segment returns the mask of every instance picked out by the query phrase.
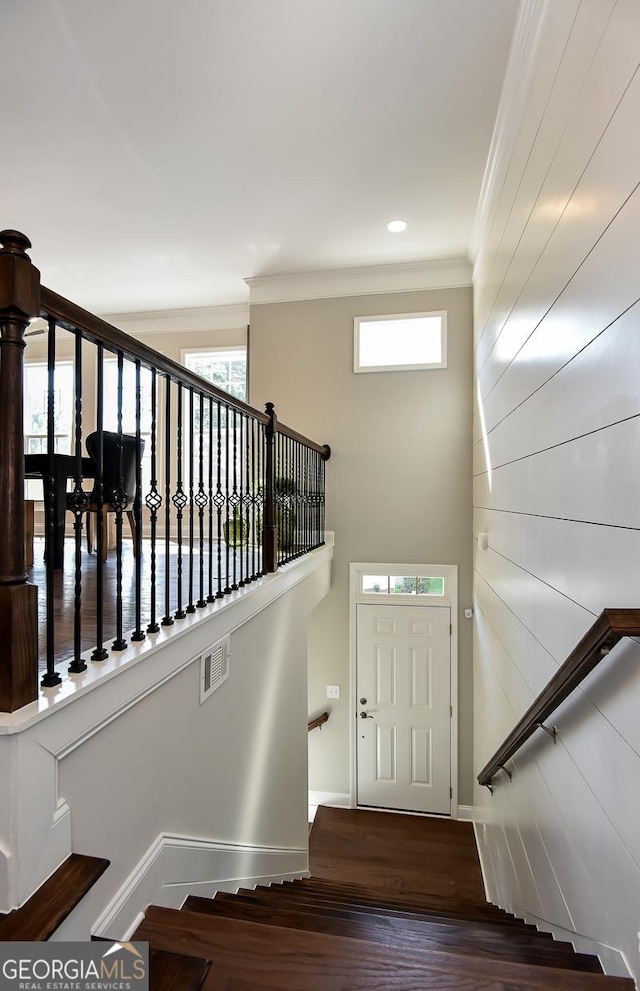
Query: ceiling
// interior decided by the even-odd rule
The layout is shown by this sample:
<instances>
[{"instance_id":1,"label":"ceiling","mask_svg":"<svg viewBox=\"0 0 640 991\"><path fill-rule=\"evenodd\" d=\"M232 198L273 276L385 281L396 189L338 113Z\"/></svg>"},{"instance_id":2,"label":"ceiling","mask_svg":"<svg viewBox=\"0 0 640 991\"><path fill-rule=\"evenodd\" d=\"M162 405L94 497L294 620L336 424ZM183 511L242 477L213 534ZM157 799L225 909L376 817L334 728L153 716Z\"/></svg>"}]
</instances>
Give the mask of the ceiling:
<instances>
[{"instance_id":1,"label":"ceiling","mask_svg":"<svg viewBox=\"0 0 640 991\"><path fill-rule=\"evenodd\" d=\"M33 242L32 256L47 286L98 313L208 306L245 301L248 293L244 278L466 255L517 11L515 0L179 0L1 0L0 35L3 39L2 156L0 163L0 226L21 229ZM388 234L385 223L398 217L410 221L404 234Z\"/></svg>"}]
</instances>

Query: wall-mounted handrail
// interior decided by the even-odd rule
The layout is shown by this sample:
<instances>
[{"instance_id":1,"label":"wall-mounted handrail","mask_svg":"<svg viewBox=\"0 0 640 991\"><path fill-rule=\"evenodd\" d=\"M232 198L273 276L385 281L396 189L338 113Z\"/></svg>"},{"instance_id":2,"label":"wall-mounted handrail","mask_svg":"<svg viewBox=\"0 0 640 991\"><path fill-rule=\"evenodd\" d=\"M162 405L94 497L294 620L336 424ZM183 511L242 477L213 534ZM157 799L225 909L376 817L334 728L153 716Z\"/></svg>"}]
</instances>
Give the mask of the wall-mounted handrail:
<instances>
[{"instance_id":1,"label":"wall-mounted handrail","mask_svg":"<svg viewBox=\"0 0 640 991\"><path fill-rule=\"evenodd\" d=\"M490 787L493 777L533 734L537 728L545 729L544 724L548 718L622 638L640 636L640 609L609 609L604 610L517 724L479 774L477 780L482 785Z\"/></svg>"},{"instance_id":2,"label":"wall-mounted handrail","mask_svg":"<svg viewBox=\"0 0 640 991\"><path fill-rule=\"evenodd\" d=\"M329 712L325 711L319 716L308 722L308 732L310 732L316 728L318 728L328 721L329 717Z\"/></svg>"}]
</instances>

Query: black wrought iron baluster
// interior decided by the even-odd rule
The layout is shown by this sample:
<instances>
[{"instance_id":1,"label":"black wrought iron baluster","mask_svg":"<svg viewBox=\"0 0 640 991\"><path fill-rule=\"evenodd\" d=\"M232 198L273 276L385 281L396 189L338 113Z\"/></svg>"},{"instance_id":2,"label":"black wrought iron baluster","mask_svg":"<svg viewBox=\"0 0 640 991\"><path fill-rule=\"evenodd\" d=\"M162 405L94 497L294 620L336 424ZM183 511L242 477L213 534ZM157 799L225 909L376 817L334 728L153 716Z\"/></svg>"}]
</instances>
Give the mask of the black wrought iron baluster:
<instances>
[{"instance_id":1,"label":"black wrought iron baluster","mask_svg":"<svg viewBox=\"0 0 640 991\"><path fill-rule=\"evenodd\" d=\"M200 392L199 397L199 446L198 461L199 465L198 476L198 491L195 498L199 516L199 598L197 602L197 608L203 608L207 604L204 591L204 513L208 500L204 487L204 396Z\"/></svg>"},{"instance_id":2,"label":"black wrought iron baluster","mask_svg":"<svg viewBox=\"0 0 640 991\"><path fill-rule=\"evenodd\" d=\"M286 516L287 546L285 556L287 561L291 560L294 556L293 535L293 516L295 509L294 493L295 477L293 454L293 440L287 436L286 440L287 460L286 483L286 500L287 512Z\"/></svg>"},{"instance_id":3,"label":"black wrought iron baluster","mask_svg":"<svg viewBox=\"0 0 640 991\"><path fill-rule=\"evenodd\" d=\"M171 483L170 476L172 443L171 428L171 379L167 373L165 380L165 515L165 614L162 620L162 626L173 626L174 620L171 614L171 520Z\"/></svg>"},{"instance_id":4,"label":"black wrought iron baluster","mask_svg":"<svg viewBox=\"0 0 640 991\"><path fill-rule=\"evenodd\" d=\"M118 438L117 449L118 453L117 484L113 493L107 493L110 504L115 509L116 523L116 637L112 645L112 650L121 651L126 649L127 643L123 635L122 557L123 523L123 514L128 505L128 501L124 477L123 424L122 420L124 359L123 354L120 350L117 354L117 430Z\"/></svg>"},{"instance_id":5,"label":"black wrought iron baluster","mask_svg":"<svg viewBox=\"0 0 640 991\"><path fill-rule=\"evenodd\" d=\"M236 535L237 544L236 555L238 559L238 587L244 587L244 546L249 536L245 532L244 507L244 437L243 424L244 418L242 413L237 414L236 430L238 437L237 451L238 463L238 501L236 509L238 533Z\"/></svg>"},{"instance_id":6,"label":"black wrought iron baluster","mask_svg":"<svg viewBox=\"0 0 640 991\"><path fill-rule=\"evenodd\" d=\"M141 609L142 605L142 468L143 446L141 434L141 364L138 358L135 363L135 410L136 432L136 484L133 511L135 534L134 542L135 590L135 630L131 637L132 642L142 642L145 638L145 633L142 627Z\"/></svg>"},{"instance_id":7,"label":"black wrought iron baluster","mask_svg":"<svg viewBox=\"0 0 640 991\"><path fill-rule=\"evenodd\" d=\"M91 660L98 662L105 660L108 656L108 651L104 645L104 572L103 549L104 489L103 473L104 469L103 454L104 387L104 349L102 344L98 343L97 348L96 418L96 436L95 477L92 495L92 512L95 506L96 518L96 555L96 628L95 635L96 645L91 655ZM92 526L91 513L87 512L86 522L87 531Z\"/></svg>"},{"instance_id":8,"label":"black wrought iron baluster","mask_svg":"<svg viewBox=\"0 0 640 991\"><path fill-rule=\"evenodd\" d=\"M298 528L300 505L300 475L299 471L300 465L300 445L295 439L292 443L293 455L293 469L295 489L292 495L294 508L293 511L292 525L293 553L296 558L300 556L301 550L299 540Z\"/></svg>"},{"instance_id":9,"label":"black wrought iron baluster","mask_svg":"<svg viewBox=\"0 0 640 991\"><path fill-rule=\"evenodd\" d=\"M75 330L74 367L74 428L75 440L74 449L75 461L74 490L67 498L67 505L74 515L74 605L73 634L73 658L68 669L70 673L80 673L88 668L82 657L82 535L83 517L89 499L83 488L82 479L82 336L79 330Z\"/></svg>"},{"instance_id":10,"label":"black wrought iron baluster","mask_svg":"<svg viewBox=\"0 0 640 991\"><path fill-rule=\"evenodd\" d=\"M258 525L260 530L261 538L258 545L259 565L258 575L261 576L267 573L264 551L264 533L266 522L265 504L267 488L267 467L268 463L267 452L267 425L260 423L259 428L258 461L259 462L258 475L260 482L259 494L257 500Z\"/></svg>"},{"instance_id":11,"label":"black wrought iron baluster","mask_svg":"<svg viewBox=\"0 0 640 991\"><path fill-rule=\"evenodd\" d=\"M289 508L290 502L290 495L289 488L291 476L290 473L290 442L288 437L282 436L282 450L283 457L282 472L279 483L280 487L281 509L281 547L282 563L286 563L290 556L290 512Z\"/></svg>"},{"instance_id":12,"label":"black wrought iron baluster","mask_svg":"<svg viewBox=\"0 0 640 991\"><path fill-rule=\"evenodd\" d=\"M233 548L232 579L231 590L238 590L237 575L237 547L240 537L239 528L242 520L238 518L238 508L240 501L237 484L238 483L237 462L237 412L235 408L233 410L233 488L229 500L233 515Z\"/></svg>"},{"instance_id":13,"label":"black wrought iron baluster","mask_svg":"<svg viewBox=\"0 0 640 991\"><path fill-rule=\"evenodd\" d=\"M55 447L55 371L56 349L56 320L51 317L48 321L48 344L47 349L48 381L47 404L47 452L46 483L44 487L45 531L46 606L46 670L41 680L42 687L52 687L61 683L61 677L55 670L54 579L54 553L55 531L54 495L55 475L54 459Z\"/></svg>"},{"instance_id":14,"label":"black wrought iron baluster","mask_svg":"<svg viewBox=\"0 0 640 991\"><path fill-rule=\"evenodd\" d=\"M230 411L229 407L225 406L225 529L225 554L226 576L226 585L224 591L225 594L230 594L232 590L230 583L230 538L231 534L230 525L229 477L230 461L229 455L230 453L229 436L230 424Z\"/></svg>"},{"instance_id":15,"label":"black wrought iron baluster","mask_svg":"<svg viewBox=\"0 0 640 991\"><path fill-rule=\"evenodd\" d=\"M280 436L277 432L273 439L273 469L272 473L273 477L273 521L275 529L274 533L275 563L277 569L279 562L279 554L278 521L279 509L277 482L280 472ZM265 505L265 517L268 508Z\"/></svg>"},{"instance_id":16,"label":"black wrought iron baluster","mask_svg":"<svg viewBox=\"0 0 640 991\"><path fill-rule=\"evenodd\" d=\"M318 451L311 451L311 547L318 547L318 514L319 510L318 495L318 486L320 482L320 478L318 474Z\"/></svg>"},{"instance_id":17,"label":"black wrought iron baluster","mask_svg":"<svg viewBox=\"0 0 640 991\"><path fill-rule=\"evenodd\" d=\"M221 403L217 400L217 418L216 422L217 436L216 485L216 493L213 499L216 508L217 518L217 587L216 598L222 598L225 593L222 588L222 539L223 535L222 514L222 510L225 505L226 501L225 495L222 491L221 481L222 463L222 436Z\"/></svg>"},{"instance_id":18,"label":"black wrought iron baluster","mask_svg":"<svg viewBox=\"0 0 640 991\"><path fill-rule=\"evenodd\" d=\"M307 496L307 464L308 448L301 444L300 451L301 492L300 493L301 517L299 522L298 531L301 547L301 553L305 553L308 550L309 544L307 533L307 513L308 509Z\"/></svg>"},{"instance_id":19,"label":"black wrought iron baluster","mask_svg":"<svg viewBox=\"0 0 640 991\"><path fill-rule=\"evenodd\" d=\"M312 527L313 517L312 492L312 456L313 452L310 448L306 448L306 528L305 532L306 534L305 541L307 549L311 548L313 541Z\"/></svg>"},{"instance_id":20,"label":"black wrought iron baluster","mask_svg":"<svg viewBox=\"0 0 640 991\"><path fill-rule=\"evenodd\" d=\"M256 545L258 541L258 530L256 526L256 494L257 490L256 469L256 430L257 424L253 417L248 421L249 425L250 442L247 446L247 460L250 465L249 472L249 500L248 504L249 522L251 537L251 581L256 581Z\"/></svg>"},{"instance_id":21,"label":"black wrought iron baluster","mask_svg":"<svg viewBox=\"0 0 640 991\"><path fill-rule=\"evenodd\" d=\"M321 545L324 541L324 530L323 511L324 503L324 463L320 455L321 454L317 454L317 474L318 478L317 493L317 546Z\"/></svg>"},{"instance_id":22,"label":"black wrought iron baluster","mask_svg":"<svg viewBox=\"0 0 640 991\"><path fill-rule=\"evenodd\" d=\"M207 602L212 603L215 599L215 595L213 591L213 523L214 503L213 480L213 400L209 396L208 403L209 426L208 433L208 550L208 589Z\"/></svg>"},{"instance_id":23,"label":"black wrought iron baluster","mask_svg":"<svg viewBox=\"0 0 640 991\"><path fill-rule=\"evenodd\" d=\"M243 498L243 504L246 535L244 550L245 559L244 576L244 581L248 584L252 579L250 568L250 544L253 540L254 535L251 526L251 517L252 481L250 469L250 454L251 432L253 421L247 416L243 417L245 426L244 435L244 446L245 480Z\"/></svg>"},{"instance_id":24,"label":"black wrought iron baluster","mask_svg":"<svg viewBox=\"0 0 640 991\"><path fill-rule=\"evenodd\" d=\"M195 613L196 607L193 600L194 596L194 560L193 556L194 534L194 411L194 402L193 389L189 387L189 420L188 424L189 440L188 450L189 454L189 484L188 489L189 523L188 582L188 604L186 610L188 614Z\"/></svg>"},{"instance_id":25,"label":"black wrought iron baluster","mask_svg":"<svg viewBox=\"0 0 640 991\"><path fill-rule=\"evenodd\" d=\"M285 531L283 480L286 474L286 467L285 438L282 434L278 434L276 439L278 450L278 461L276 469L275 498L276 502L277 554L277 562L279 567L284 561Z\"/></svg>"},{"instance_id":26,"label":"black wrought iron baluster","mask_svg":"<svg viewBox=\"0 0 640 991\"><path fill-rule=\"evenodd\" d=\"M186 613L182 605L182 577L183 573L182 554L182 530L183 512L188 500L182 486L183 478L183 439L182 435L183 421L183 408L182 383L178 381L177 420L177 487L172 500L177 512L177 538L176 585L177 607L174 615L176 619L185 618Z\"/></svg>"},{"instance_id":27,"label":"black wrought iron baluster","mask_svg":"<svg viewBox=\"0 0 640 991\"><path fill-rule=\"evenodd\" d=\"M296 533L298 544L299 555L304 555L306 552L305 527L305 494L304 490L305 482L305 476L304 471L306 446L298 442L298 476L299 480L298 499L299 518L297 522Z\"/></svg>"},{"instance_id":28,"label":"black wrought iron baluster","mask_svg":"<svg viewBox=\"0 0 640 991\"><path fill-rule=\"evenodd\" d=\"M147 627L147 633L159 633L159 627L156 617L157 606L156 599L156 583L157 579L156 570L157 565L156 555L157 515L163 501L157 486L157 434L156 413L157 391L157 374L154 367L151 371L151 445L150 460L151 480L150 489L145 499L145 503L150 514L150 621ZM169 562L167 558L166 565L169 569Z\"/></svg>"}]
</instances>

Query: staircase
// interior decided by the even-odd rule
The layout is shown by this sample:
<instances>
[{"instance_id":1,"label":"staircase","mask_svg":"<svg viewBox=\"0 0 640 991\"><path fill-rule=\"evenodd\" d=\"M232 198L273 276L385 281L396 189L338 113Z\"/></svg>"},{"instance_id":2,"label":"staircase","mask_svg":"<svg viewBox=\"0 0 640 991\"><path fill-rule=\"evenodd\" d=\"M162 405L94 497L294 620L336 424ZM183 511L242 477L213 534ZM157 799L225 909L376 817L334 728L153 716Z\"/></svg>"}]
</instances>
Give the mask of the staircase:
<instances>
[{"instance_id":1,"label":"staircase","mask_svg":"<svg viewBox=\"0 0 640 991\"><path fill-rule=\"evenodd\" d=\"M319 833L312 845L311 865L330 874L230 893L220 892L212 899L189 896L180 910L151 906L133 939L148 940L152 948L208 959L212 964L202 986L207 991L360 991L541 991L633 991L632 980L604 976L597 958L575 952L570 944L559 941L478 898L466 897L478 880L468 876L470 854L463 824L339 810L333 841L329 810L322 810ZM406 854L407 830L412 833L413 863L421 859L422 887L436 890L417 890L415 877L406 889L397 862ZM465 875L456 878L455 863L465 863ZM368 868L376 883L366 880L364 864L373 856ZM442 836L453 837L449 850ZM372 827L372 814L381 826Z\"/></svg>"}]
</instances>

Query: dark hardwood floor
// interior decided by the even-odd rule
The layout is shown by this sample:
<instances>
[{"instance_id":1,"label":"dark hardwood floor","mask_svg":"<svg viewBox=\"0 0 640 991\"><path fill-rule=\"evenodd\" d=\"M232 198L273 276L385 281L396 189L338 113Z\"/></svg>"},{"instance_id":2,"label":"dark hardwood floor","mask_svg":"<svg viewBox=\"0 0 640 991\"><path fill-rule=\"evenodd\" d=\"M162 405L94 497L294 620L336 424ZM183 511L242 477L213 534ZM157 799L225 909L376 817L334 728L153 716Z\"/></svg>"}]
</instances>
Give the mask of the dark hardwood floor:
<instances>
[{"instance_id":1,"label":"dark hardwood floor","mask_svg":"<svg viewBox=\"0 0 640 991\"><path fill-rule=\"evenodd\" d=\"M54 572L54 615L55 619L54 650L56 666L65 666L73 657L74 641L75 553L74 540L66 538L64 568ZM82 555L81 635L81 651L92 651L96 645L97 554L88 554L83 540ZM28 580L38 586L39 665L41 672L46 666L46 569L44 561L44 539L36 538L34 542L34 564L27 572ZM135 562L131 540L124 540L122 557L122 620L125 639L136 626L136 585ZM116 634L116 591L117 557L115 550L110 550L103 569L104 646L109 650ZM141 566L141 606L142 630L146 631L151 615L151 550L149 541L144 539ZM164 541L156 543L156 620L160 624L165 612L165 578L167 567ZM175 614L177 602L177 581L178 561L177 544L171 543L168 562L170 585L170 613ZM227 576L226 546L222 544L221 562L222 574L221 588L230 587L234 579L234 553L230 551ZM182 563L182 605L185 609L189 601L189 556L183 546ZM193 555L193 599L196 603L200 597L200 560L198 552ZM235 582L248 572L246 549L235 553ZM203 556L204 598L209 594L209 557ZM213 551L213 595L218 591L217 542ZM249 548L249 575L255 565L259 569L259 552Z\"/></svg>"},{"instance_id":2,"label":"dark hardwood floor","mask_svg":"<svg viewBox=\"0 0 640 991\"><path fill-rule=\"evenodd\" d=\"M313 876L339 882L349 882L370 887L390 889L395 892L437 895L482 902L485 897L480 866L472 824L444 819L359 810L336 809L319 806L310 836L310 869Z\"/></svg>"},{"instance_id":3,"label":"dark hardwood floor","mask_svg":"<svg viewBox=\"0 0 640 991\"><path fill-rule=\"evenodd\" d=\"M583 955L485 901L471 824L441 819L320 807L311 834L310 866L314 877L216 895L212 900L191 895L179 910L150 905L133 939L148 940L152 948L191 954L212 962L202 989L208 991L458 991L633 991L633 981L604 975L596 957Z\"/></svg>"}]
</instances>

